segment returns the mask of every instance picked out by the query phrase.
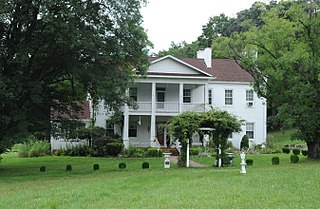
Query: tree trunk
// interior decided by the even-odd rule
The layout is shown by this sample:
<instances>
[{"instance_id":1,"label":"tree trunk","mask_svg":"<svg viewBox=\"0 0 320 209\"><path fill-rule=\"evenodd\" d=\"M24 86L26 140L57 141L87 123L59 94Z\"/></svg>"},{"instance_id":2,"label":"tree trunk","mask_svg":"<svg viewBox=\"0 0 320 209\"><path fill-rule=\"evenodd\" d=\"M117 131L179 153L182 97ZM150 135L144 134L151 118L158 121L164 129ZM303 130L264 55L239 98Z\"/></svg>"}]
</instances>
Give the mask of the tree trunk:
<instances>
[{"instance_id":1,"label":"tree trunk","mask_svg":"<svg viewBox=\"0 0 320 209\"><path fill-rule=\"evenodd\" d=\"M316 139L311 142L307 142L308 150L308 158L311 159L318 159L316 160L320 159L320 145L319 141L320 142L319 138Z\"/></svg>"}]
</instances>

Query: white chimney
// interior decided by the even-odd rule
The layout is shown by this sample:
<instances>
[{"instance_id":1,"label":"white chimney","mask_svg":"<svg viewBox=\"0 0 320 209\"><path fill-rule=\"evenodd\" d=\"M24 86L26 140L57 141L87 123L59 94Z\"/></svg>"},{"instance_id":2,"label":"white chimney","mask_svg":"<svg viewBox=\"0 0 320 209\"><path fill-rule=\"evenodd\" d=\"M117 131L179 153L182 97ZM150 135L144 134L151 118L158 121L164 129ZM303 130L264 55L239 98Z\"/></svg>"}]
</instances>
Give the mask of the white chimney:
<instances>
[{"instance_id":1,"label":"white chimney","mask_svg":"<svg viewBox=\"0 0 320 209\"><path fill-rule=\"evenodd\" d=\"M202 59L204 59L205 63L207 67L207 68L211 68L212 66L212 49L210 48L204 48L206 49L197 51L197 58Z\"/></svg>"}]
</instances>

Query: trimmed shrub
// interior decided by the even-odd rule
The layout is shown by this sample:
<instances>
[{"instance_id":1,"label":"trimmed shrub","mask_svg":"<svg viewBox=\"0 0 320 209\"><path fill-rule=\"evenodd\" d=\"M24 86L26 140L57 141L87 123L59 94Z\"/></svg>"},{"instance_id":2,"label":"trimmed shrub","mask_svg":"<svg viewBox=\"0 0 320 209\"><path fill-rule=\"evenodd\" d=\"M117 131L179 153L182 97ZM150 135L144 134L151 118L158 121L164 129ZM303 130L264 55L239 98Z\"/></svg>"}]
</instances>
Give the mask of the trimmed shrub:
<instances>
[{"instance_id":1,"label":"trimmed shrub","mask_svg":"<svg viewBox=\"0 0 320 209\"><path fill-rule=\"evenodd\" d=\"M120 164L119 162L119 169L125 169L126 167L126 163L125 162L121 162Z\"/></svg>"},{"instance_id":2,"label":"trimmed shrub","mask_svg":"<svg viewBox=\"0 0 320 209\"><path fill-rule=\"evenodd\" d=\"M282 150L283 153L288 154L290 153L290 148L286 147L283 147Z\"/></svg>"},{"instance_id":3,"label":"trimmed shrub","mask_svg":"<svg viewBox=\"0 0 320 209\"><path fill-rule=\"evenodd\" d=\"M46 172L46 167L45 166L41 166L40 168L40 172Z\"/></svg>"},{"instance_id":4,"label":"trimmed shrub","mask_svg":"<svg viewBox=\"0 0 320 209\"><path fill-rule=\"evenodd\" d=\"M200 147L191 147L189 150L189 154L193 156L195 156L199 155L200 152L201 154L202 150Z\"/></svg>"},{"instance_id":5,"label":"trimmed shrub","mask_svg":"<svg viewBox=\"0 0 320 209\"><path fill-rule=\"evenodd\" d=\"M148 157L162 157L163 151L159 149L155 148L148 148L146 154Z\"/></svg>"},{"instance_id":6,"label":"trimmed shrub","mask_svg":"<svg viewBox=\"0 0 320 209\"><path fill-rule=\"evenodd\" d=\"M301 152L303 156L307 156L308 154L308 150L302 150Z\"/></svg>"},{"instance_id":7,"label":"trimmed shrub","mask_svg":"<svg viewBox=\"0 0 320 209\"><path fill-rule=\"evenodd\" d=\"M99 164L94 164L93 167L94 172L95 171L99 170Z\"/></svg>"},{"instance_id":8,"label":"trimmed shrub","mask_svg":"<svg viewBox=\"0 0 320 209\"><path fill-rule=\"evenodd\" d=\"M246 163L248 166L252 166L253 164L253 160L252 159L248 159L247 158Z\"/></svg>"},{"instance_id":9,"label":"trimmed shrub","mask_svg":"<svg viewBox=\"0 0 320 209\"><path fill-rule=\"evenodd\" d=\"M66 166L66 171L72 171L72 166L70 164Z\"/></svg>"},{"instance_id":10,"label":"trimmed shrub","mask_svg":"<svg viewBox=\"0 0 320 209\"><path fill-rule=\"evenodd\" d=\"M298 163L299 161L299 157L296 155L291 155L290 158L291 163Z\"/></svg>"},{"instance_id":11,"label":"trimmed shrub","mask_svg":"<svg viewBox=\"0 0 320 209\"><path fill-rule=\"evenodd\" d=\"M133 147L129 147L128 149L123 150L123 155L127 156L125 157L130 157L139 158L146 157L146 150L142 148Z\"/></svg>"},{"instance_id":12,"label":"trimmed shrub","mask_svg":"<svg viewBox=\"0 0 320 209\"><path fill-rule=\"evenodd\" d=\"M300 153L300 149L295 148L295 149L292 150L292 153L295 155L299 155Z\"/></svg>"},{"instance_id":13,"label":"trimmed shrub","mask_svg":"<svg viewBox=\"0 0 320 209\"><path fill-rule=\"evenodd\" d=\"M245 149L247 148L248 150L249 146L249 139L247 135L244 135L242 138L240 145L240 150Z\"/></svg>"},{"instance_id":14,"label":"trimmed shrub","mask_svg":"<svg viewBox=\"0 0 320 209\"><path fill-rule=\"evenodd\" d=\"M147 162L143 162L142 165L142 169L148 169L149 167L149 163Z\"/></svg>"},{"instance_id":15,"label":"trimmed shrub","mask_svg":"<svg viewBox=\"0 0 320 209\"><path fill-rule=\"evenodd\" d=\"M121 152L123 148L124 144L123 146L123 143L113 142L114 143L110 143L106 145L106 151L108 155L113 156L118 156Z\"/></svg>"},{"instance_id":16,"label":"trimmed shrub","mask_svg":"<svg viewBox=\"0 0 320 209\"><path fill-rule=\"evenodd\" d=\"M272 157L272 165L279 165L280 159L279 157Z\"/></svg>"}]
</instances>

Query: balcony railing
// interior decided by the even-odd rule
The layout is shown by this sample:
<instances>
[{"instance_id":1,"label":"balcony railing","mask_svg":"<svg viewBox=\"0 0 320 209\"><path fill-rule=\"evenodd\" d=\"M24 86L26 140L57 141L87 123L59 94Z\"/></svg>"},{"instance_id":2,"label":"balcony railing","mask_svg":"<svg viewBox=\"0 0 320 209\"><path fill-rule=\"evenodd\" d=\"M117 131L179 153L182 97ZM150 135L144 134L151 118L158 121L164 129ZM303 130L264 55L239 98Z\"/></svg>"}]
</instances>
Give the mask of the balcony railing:
<instances>
[{"instance_id":1,"label":"balcony railing","mask_svg":"<svg viewBox=\"0 0 320 209\"><path fill-rule=\"evenodd\" d=\"M179 103L177 102L156 102L156 112L161 113L179 113ZM185 111L204 112L205 111L205 107L204 103L183 103L182 105L182 109L183 113ZM152 103L150 102L139 102L139 101L135 104L137 104L137 108L135 109L129 109L130 112L151 112L152 110Z\"/></svg>"}]
</instances>

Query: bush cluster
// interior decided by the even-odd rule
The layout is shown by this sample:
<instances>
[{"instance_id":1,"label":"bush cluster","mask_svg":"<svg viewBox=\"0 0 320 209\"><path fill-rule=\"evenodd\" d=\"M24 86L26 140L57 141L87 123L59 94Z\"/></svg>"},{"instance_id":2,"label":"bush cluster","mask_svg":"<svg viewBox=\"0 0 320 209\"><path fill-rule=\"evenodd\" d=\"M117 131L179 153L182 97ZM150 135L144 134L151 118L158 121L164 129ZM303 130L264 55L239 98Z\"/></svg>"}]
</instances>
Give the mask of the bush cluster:
<instances>
[{"instance_id":1,"label":"bush cluster","mask_svg":"<svg viewBox=\"0 0 320 209\"><path fill-rule=\"evenodd\" d=\"M146 153L147 157L162 157L163 151L161 149L153 148L148 148Z\"/></svg>"},{"instance_id":2,"label":"bush cluster","mask_svg":"<svg viewBox=\"0 0 320 209\"><path fill-rule=\"evenodd\" d=\"M55 155L60 156L89 156L93 155L94 152L92 148L87 145L77 145L79 146L69 147L71 148L57 150L55 151Z\"/></svg>"},{"instance_id":3,"label":"bush cluster","mask_svg":"<svg viewBox=\"0 0 320 209\"><path fill-rule=\"evenodd\" d=\"M300 153L300 149L295 148L295 149L292 150L292 153L295 155L299 155Z\"/></svg>"},{"instance_id":4,"label":"bush cluster","mask_svg":"<svg viewBox=\"0 0 320 209\"><path fill-rule=\"evenodd\" d=\"M134 147L129 147L128 149L124 149L123 151L123 155L126 157L141 158L146 157L146 149Z\"/></svg>"},{"instance_id":5,"label":"bush cluster","mask_svg":"<svg viewBox=\"0 0 320 209\"><path fill-rule=\"evenodd\" d=\"M252 159L248 159L247 158L246 163L248 166L252 166L253 164L253 160Z\"/></svg>"},{"instance_id":6,"label":"bush cluster","mask_svg":"<svg viewBox=\"0 0 320 209\"><path fill-rule=\"evenodd\" d=\"M34 139L33 139L21 144L19 144L14 147L17 149L18 155L20 157L39 157L43 156L50 155L51 152L50 148L51 146L49 142L41 141Z\"/></svg>"},{"instance_id":7,"label":"bush cluster","mask_svg":"<svg viewBox=\"0 0 320 209\"><path fill-rule=\"evenodd\" d=\"M193 156L195 156L199 155L202 151L201 147L191 147L189 150L189 154Z\"/></svg>"},{"instance_id":8,"label":"bush cluster","mask_svg":"<svg viewBox=\"0 0 320 209\"><path fill-rule=\"evenodd\" d=\"M124 162L119 163L119 167L118 165L119 169L125 169L126 167L126 163Z\"/></svg>"},{"instance_id":9,"label":"bush cluster","mask_svg":"<svg viewBox=\"0 0 320 209\"><path fill-rule=\"evenodd\" d=\"M302 150L301 152L303 156L307 156L308 154L308 150Z\"/></svg>"},{"instance_id":10,"label":"bush cluster","mask_svg":"<svg viewBox=\"0 0 320 209\"><path fill-rule=\"evenodd\" d=\"M291 163L298 163L299 161L299 157L296 155L291 155L290 158Z\"/></svg>"},{"instance_id":11,"label":"bush cluster","mask_svg":"<svg viewBox=\"0 0 320 209\"><path fill-rule=\"evenodd\" d=\"M283 153L288 154L290 153L290 148L286 147L283 147L282 150Z\"/></svg>"},{"instance_id":12,"label":"bush cluster","mask_svg":"<svg viewBox=\"0 0 320 209\"><path fill-rule=\"evenodd\" d=\"M148 169L149 167L149 163L147 162L143 162L142 165L142 169Z\"/></svg>"},{"instance_id":13,"label":"bush cluster","mask_svg":"<svg viewBox=\"0 0 320 209\"><path fill-rule=\"evenodd\" d=\"M279 165L280 159L279 157L272 157L272 165Z\"/></svg>"}]
</instances>

